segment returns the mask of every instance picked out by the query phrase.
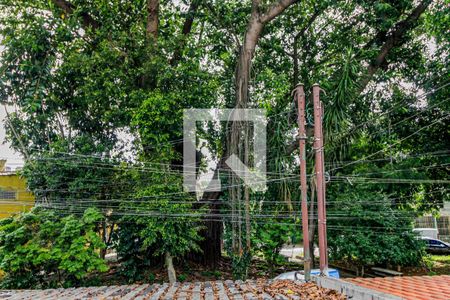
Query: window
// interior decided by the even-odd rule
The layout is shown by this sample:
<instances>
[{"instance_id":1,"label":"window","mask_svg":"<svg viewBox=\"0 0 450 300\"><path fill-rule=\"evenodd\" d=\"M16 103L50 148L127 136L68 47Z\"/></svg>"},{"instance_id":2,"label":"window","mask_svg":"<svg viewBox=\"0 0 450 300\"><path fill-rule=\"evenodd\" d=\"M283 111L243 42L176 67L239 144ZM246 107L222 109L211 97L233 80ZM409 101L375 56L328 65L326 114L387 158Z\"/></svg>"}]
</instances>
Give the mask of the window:
<instances>
[{"instance_id":1,"label":"window","mask_svg":"<svg viewBox=\"0 0 450 300\"><path fill-rule=\"evenodd\" d=\"M445 248L446 246L444 243L440 242L438 242L437 245L438 247Z\"/></svg>"},{"instance_id":2,"label":"window","mask_svg":"<svg viewBox=\"0 0 450 300\"><path fill-rule=\"evenodd\" d=\"M16 198L16 193L15 191L1 190L0 191L0 200L15 200Z\"/></svg>"}]
</instances>

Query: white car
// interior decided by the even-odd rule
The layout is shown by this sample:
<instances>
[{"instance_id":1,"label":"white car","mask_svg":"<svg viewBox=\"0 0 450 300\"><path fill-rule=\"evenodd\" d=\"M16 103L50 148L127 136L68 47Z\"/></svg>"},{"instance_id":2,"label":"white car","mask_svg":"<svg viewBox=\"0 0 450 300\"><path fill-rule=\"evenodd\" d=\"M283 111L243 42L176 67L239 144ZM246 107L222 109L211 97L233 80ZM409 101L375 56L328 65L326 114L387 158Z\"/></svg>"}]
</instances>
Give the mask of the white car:
<instances>
[{"instance_id":1,"label":"white car","mask_svg":"<svg viewBox=\"0 0 450 300\"><path fill-rule=\"evenodd\" d=\"M426 251L430 253L441 254L450 254L450 244L437 239L426 237L422 237L422 240L425 242L426 246Z\"/></svg>"}]
</instances>

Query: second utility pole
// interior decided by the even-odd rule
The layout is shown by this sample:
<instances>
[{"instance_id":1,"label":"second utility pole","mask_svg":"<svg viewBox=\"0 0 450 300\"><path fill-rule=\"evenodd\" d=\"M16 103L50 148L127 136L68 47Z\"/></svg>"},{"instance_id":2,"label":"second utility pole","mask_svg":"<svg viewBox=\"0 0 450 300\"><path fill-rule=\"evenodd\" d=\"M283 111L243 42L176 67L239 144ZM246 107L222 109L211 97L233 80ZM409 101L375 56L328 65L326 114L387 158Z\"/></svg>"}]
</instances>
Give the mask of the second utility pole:
<instances>
[{"instance_id":1,"label":"second utility pole","mask_svg":"<svg viewBox=\"0 0 450 300\"><path fill-rule=\"evenodd\" d=\"M327 239L326 234L326 214L325 191L324 161L323 133L322 126L323 108L320 99L320 88L318 84L313 84L314 126L314 139L315 161L316 183L317 187L318 223L319 252L320 256L320 269L321 275L328 275Z\"/></svg>"}]
</instances>

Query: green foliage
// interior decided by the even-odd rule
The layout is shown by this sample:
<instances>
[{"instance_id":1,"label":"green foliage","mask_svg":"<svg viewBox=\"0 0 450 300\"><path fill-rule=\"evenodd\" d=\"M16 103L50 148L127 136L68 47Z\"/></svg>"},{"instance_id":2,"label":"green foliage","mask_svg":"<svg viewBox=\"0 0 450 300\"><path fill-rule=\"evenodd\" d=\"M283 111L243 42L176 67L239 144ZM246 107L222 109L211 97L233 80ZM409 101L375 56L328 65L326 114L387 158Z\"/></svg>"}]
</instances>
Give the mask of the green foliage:
<instances>
[{"instance_id":1,"label":"green foliage","mask_svg":"<svg viewBox=\"0 0 450 300\"><path fill-rule=\"evenodd\" d=\"M186 281L187 277L188 276L184 274L180 274L177 276L177 280L180 282L182 282Z\"/></svg>"},{"instance_id":2,"label":"green foliage","mask_svg":"<svg viewBox=\"0 0 450 300\"><path fill-rule=\"evenodd\" d=\"M202 276L209 277L213 277L218 280L222 277L222 272L217 270L208 271L210 270L206 271L202 271L201 274Z\"/></svg>"},{"instance_id":3,"label":"green foliage","mask_svg":"<svg viewBox=\"0 0 450 300\"><path fill-rule=\"evenodd\" d=\"M201 239L199 232L201 228L200 219L201 209L193 210L193 198L189 194L181 192L181 177L161 172L146 177L145 184L141 187L137 187L137 197L135 203L122 203L122 209L132 208L139 218L125 216L120 220L124 225L119 226L118 237L118 252L122 262L123 274L130 279L139 279L142 265L149 265L160 262L160 258L167 252L176 258L180 259L189 251L200 251L198 243Z\"/></svg>"},{"instance_id":4,"label":"green foliage","mask_svg":"<svg viewBox=\"0 0 450 300\"><path fill-rule=\"evenodd\" d=\"M155 92L142 102L141 106L137 109L133 117L132 124L139 134L143 148L145 154L152 153L161 162L167 161L177 155L176 151L170 141L178 139L182 136L182 103L173 94L164 94ZM151 145L158 145L158 147L154 147Z\"/></svg>"},{"instance_id":5,"label":"green foliage","mask_svg":"<svg viewBox=\"0 0 450 300\"><path fill-rule=\"evenodd\" d=\"M61 217L54 211L44 210L37 208L30 212L2 220L0 224L0 267L7 274L1 283L3 288L42 288L79 285L91 274L95 272L104 272L108 269L104 260L99 257L99 250L105 247L95 230L97 222L101 221L103 217L98 211L92 208L86 210L80 219L73 215Z\"/></svg>"},{"instance_id":6,"label":"green foliage","mask_svg":"<svg viewBox=\"0 0 450 300\"><path fill-rule=\"evenodd\" d=\"M256 251L260 251L263 255L264 259L268 262L270 273L272 276L274 268L285 260L279 253L283 245L287 244L289 242L293 240L291 238L296 230L298 232L301 230L295 226L283 225L279 225L276 223L281 223L285 220L270 219L270 223L265 224L257 225L255 232L253 243Z\"/></svg>"},{"instance_id":7,"label":"green foliage","mask_svg":"<svg viewBox=\"0 0 450 300\"><path fill-rule=\"evenodd\" d=\"M387 266L391 265L408 266L420 264L424 253L424 246L416 234L412 232L414 215L397 209L395 205L382 192L362 186L356 186L339 191L328 212L329 218L329 245L332 259L345 260L356 266L382 265Z\"/></svg>"},{"instance_id":8,"label":"green foliage","mask_svg":"<svg viewBox=\"0 0 450 300\"><path fill-rule=\"evenodd\" d=\"M144 226L136 224L134 217L123 217L118 229L114 235L114 246L117 252L118 257L121 263L119 273L127 279L131 283L135 281L144 279L142 269L151 266L154 261L151 248L144 248L143 244L143 240L139 234L140 231L143 230Z\"/></svg>"},{"instance_id":9,"label":"green foliage","mask_svg":"<svg viewBox=\"0 0 450 300\"><path fill-rule=\"evenodd\" d=\"M22 173L38 201L80 215L80 205L96 207L108 216L102 224L120 221L113 235L124 273L130 280L141 279L141 268L160 263L161 254L168 252L180 259L189 251L198 250L200 216L194 209L193 196L182 192L178 170L181 163L182 109L235 107L235 70L251 11L251 1L198 1L197 12L185 12L185 2L160 1L158 40L153 44L146 33L147 17L146 1L69 1L74 8L68 13L53 1L25 1L1 0L0 102L15 105L6 120L7 138L28 160ZM283 223L295 223L299 205L298 180L290 175L298 173L298 158L287 151L297 130L296 111L290 92L295 84L303 81L307 97L313 83L318 82L326 91L320 95L324 104L325 159L332 181L326 193L333 210L342 202L350 218L329 219L334 226L359 226L374 233L368 235L357 232L345 239L330 227L332 243L349 247L334 247L333 254L363 263L413 263L417 257L406 257L400 250L415 244L392 229L396 226L409 227L410 218L425 212L435 212L447 196L443 184L393 183L393 179L437 180L448 177L444 164L448 163L448 155L430 154L414 158L417 153L448 151L448 86L448 32L449 8L444 0L433 1L412 30L408 30L389 52L364 91L359 84L369 72L366 66L375 61L387 38L417 5L416 1L332 1L298 1L264 27L251 67L248 107L266 108L268 117L268 191L251 195L251 217L264 223L252 223L252 230L241 236L252 235L252 250L245 254L232 255L237 278L245 277L252 253L261 252L266 259L274 263L278 260L277 252L296 226L269 225L270 219L257 219L256 215L279 216ZM70 284L85 277L86 262L69 263L69 259L45 263L49 254L40 252L27 248L30 264L35 263L40 269L17 274L18 281L42 283L41 271L53 282ZM209 125L200 129L201 138L210 142L206 147L218 161L227 153L226 134ZM71 219L54 217L55 223L67 226L67 234L73 236L73 247L78 250L86 240L74 238L78 229ZM388 201L367 207L357 199L385 199L387 195L402 198L389 206ZM17 236L32 240L40 236L40 229L20 233L18 228ZM391 250L367 251L367 246L379 242ZM10 269L29 262L10 258ZM379 237L374 226L390 231L392 235ZM194 16L190 32L184 32L185 20ZM312 130L311 106L308 102L308 135ZM367 160L375 161L345 165L345 161ZM262 1L260 10L270 8L270 1ZM51 224L36 221L39 228L50 228ZM365 183L378 186L368 190L362 187ZM314 153L310 150L307 154L309 164ZM133 142L122 142L123 134ZM343 179L350 176L370 179ZM225 230L230 231L229 223L225 221ZM24 245L19 238L13 242ZM65 278L57 279L59 271Z\"/></svg>"},{"instance_id":10,"label":"green foliage","mask_svg":"<svg viewBox=\"0 0 450 300\"><path fill-rule=\"evenodd\" d=\"M143 239L144 247L157 246L157 249L154 254L161 255L167 252L174 256L181 256L190 250L199 250L197 242L201 239L197 232L202 228L198 225L200 210L196 212L192 210L191 197L185 193L185 198L172 198L165 195L175 193L180 190L181 184L180 177L168 176L160 185L156 183L140 191L139 195L146 201L139 205L138 212L140 208L147 213L148 217L138 219L137 224L145 225L144 229L140 231L140 235ZM168 182L172 183L169 188ZM172 216L179 216L175 218Z\"/></svg>"},{"instance_id":11,"label":"green foliage","mask_svg":"<svg viewBox=\"0 0 450 300\"><path fill-rule=\"evenodd\" d=\"M232 271L233 279L238 280L246 280L248 277L248 270L251 263L251 257L252 259L251 253L247 252L249 251L245 251L239 254L231 254L232 267Z\"/></svg>"}]
</instances>

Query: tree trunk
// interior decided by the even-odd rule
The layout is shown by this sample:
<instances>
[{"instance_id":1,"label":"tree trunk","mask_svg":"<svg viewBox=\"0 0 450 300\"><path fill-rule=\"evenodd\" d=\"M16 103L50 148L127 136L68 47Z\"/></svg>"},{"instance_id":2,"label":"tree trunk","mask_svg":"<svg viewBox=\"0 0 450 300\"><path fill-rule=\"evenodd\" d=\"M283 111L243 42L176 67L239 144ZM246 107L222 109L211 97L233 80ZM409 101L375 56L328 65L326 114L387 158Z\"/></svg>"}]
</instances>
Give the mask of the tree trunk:
<instances>
[{"instance_id":1,"label":"tree trunk","mask_svg":"<svg viewBox=\"0 0 450 300\"><path fill-rule=\"evenodd\" d=\"M103 259L105 259L106 255L107 247L107 228L106 220L103 220L101 224L102 224L102 240L105 244L105 248L102 248L100 251L100 257Z\"/></svg>"},{"instance_id":2,"label":"tree trunk","mask_svg":"<svg viewBox=\"0 0 450 300\"><path fill-rule=\"evenodd\" d=\"M236 68L235 83L235 93L236 98L235 107L239 109L246 108L249 98L249 85L251 64L257 42L263 28L263 23L261 23L258 8L255 3L252 8L252 14L244 38L244 43L240 49L239 56ZM232 216L232 246L234 254L238 255L242 255L242 239L241 222L242 211L241 200L242 190L240 185L241 181L238 175L231 172L230 177L231 186L229 189L230 201L233 209ZM237 155L240 160L245 162L249 150L247 142L243 144L242 137L243 123L234 121L231 125L227 155ZM246 226L250 224L249 219L249 212L244 208ZM249 201L248 189L245 189L244 194L245 202ZM247 140L248 136L243 138ZM237 216L237 225L236 222L236 214Z\"/></svg>"},{"instance_id":3,"label":"tree trunk","mask_svg":"<svg viewBox=\"0 0 450 300\"><path fill-rule=\"evenodd\" d=\"M147 0L147 15L146 34L148 39L153 41L156 44L157 39L158 35L158 26L159 4L159 0Z\"/></svg>"},{"instance_id":4,"label":"tree trunk","mask_svg":"<svg viewBox=\"0 0 450 300\"><path fill-rule=\"evenodd\" d=\"M221 217L216 218L206 217L208 219L203 221L204 228L199 233L203 238L201 242L198 243L201 250L201 254L192 252L187 255L188 259L212 268L216 268L222 256L222 247L221 243L222 241L223 225ZM220 210L221 204L219 200L221 193L220 191L216 191L212 192L205 192L201 200L193 206L194 209L198 209L207 202L209 209L209 213L215 215L219 216ZM223 165L224 159L222 158L219 162L215 171L213 178L217 179L219 170Z\"/></svg>"},{"instance_id":5,"label":"tree trunk","mask_svg":"<svg viewBox=\"0 0 450 300\"><path fill-rule=\"evenodd\" d=\"M288 7L293 4L296 0L283 0L275 1L264 13L259 0L253 0L252 5L251 14L244 37L243 43L239 50L239 55L236 68L235 83L235 94L236 98L234 107L237 109L244 109L248 107L249 97L250 76L252 61L259 38L265 25L283 12ZM238 243L236 246L234 221L232 225L233 231L233 251L235 254L242 255L242 248L241 221L242 217L241 194L242 189L240 185L234 183L241 182L240 178L235 174L231 172L230 179L232 186L229 190L230 200L232 207L238 207ZM241 122L232 122L228 142L227 155L236 155L241 161L245 161L249 151L248 144L242 142L242 136L243 135ZM250 224L249 219L249 213L244 207L246 227L249 231ZM249 192L246 187L244 190L244 201L249 202ZM232 220L236 219L234 211L233 213ZM250 244L248 239L247 245ZM245 140L249 137L244 137Z\"/></svg>"},{"instance_id":6,"label":"tree trunk","mask_svg":"<svg viewBox=\"0 0 450 300\"><path fill-rule=\"evenodd\" d=\"M189 258L192 260L214 269L217 267L220 260L222 256L221 255L222 249L221 245L223 229L223 223L219 220L209 220L202 222L205 227L200 233L203 238L203 240L198 244L202 252L200 255L197 253L190 253ZM217 214L221 213L218 211L212 211L212 213Z\"/></svg>"},{"instance_id":7,"label":"tree trunk","mask_svg":"<svg viewBox=\"0 0 450 300\"><path fill-rule=\"evenodd\" d=\"M169 281L171 283L175 283L176 281L176 273L173 264L173 258L169 252L166 252L165 255L165 263L167 268Z\"/></svg>"},{"instance_id":8,"label":"tree trunk","mask_svg":"<svg viewBox=\"0 0 450 300\"><path fill-rule=\"evenodd\" d=\"M263 28L263 24L259 20L258 15L252 14L252 16L244 39L244 43L240 50L238 64L237 63L235 83L236 91L236 108L245 108L247 105L249 97L249 84L251 64L255 49L261 33Z\"/></svg>"},{"instance_id":9,"label":"tree trunk","mask_svg":"<svg viewBox=\"0 0 450 300\"><path fill-rule=\"evenodd\" d=\"M240 49L238 61L236 69L235 84L236 97L235 108L246 108L249 97L249 83L251 63L258 40L265 24L273 19L284 11L288 7L293 4L296 0L284 0L276 1L268 10L265 14L261 14L259 5L259 1L253 0L251 17L244 37L244 41L243 45ZM203 253L202 258L203 265L216 266L221 256L221 241L223 229L223 223L219 220L214 220L204 222L206 228L203 232L204 239L200 244ZM210 207L211 212L220 214L220 203L218 200L220 192L213 192L204 194L203 199L214 203ZM234 148L238 149L240 134L235 134L235 138L229 140L227 151L227 155L238 154L230 150ZM237 122L233 122L230 137L239 131ZM223 157L218 165L218 168L222 167L226 157ZM188 256L197 260L199 256L191 253ZM232 191L230 191L230 199L233 206L233 200L231 196Z\"/></svg>"},{"instance_id":10,"label":"tree trunk","mask_svg":"<svg viewBox=\"0 0 450 300\"><path fill-rule=\"evenodd\" d=\"M188 36L192 29L192 27L197 10L200 3L200 1L198 0L193 0L190 5L187 14L182 30L182 38L174 52L174 53L170 61L170 65L174 66L179 62L182 57L182 51L186 43L186 37Z\"/></svg>"},{"instance_id":11,"label":"tree trunk","mask_svg":"<svg viewBox=\"0 0 450 300\"><path fill-rule=\"evenodd\" d=\"M244 188L245 214L245 220L246 230L245 228L246 234L246 251L250 253L251 245L251 241L250 236L251 232L250 215L250 196L249 189L246 185ZM245 123L245 131L244 152L245 150L244 157L244 164L248 166L249 164L249 141L248 143L249 136L249 127L248 123Z\"/></svg>"}]
</instances>

